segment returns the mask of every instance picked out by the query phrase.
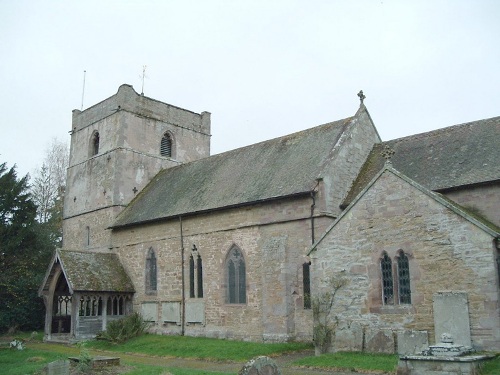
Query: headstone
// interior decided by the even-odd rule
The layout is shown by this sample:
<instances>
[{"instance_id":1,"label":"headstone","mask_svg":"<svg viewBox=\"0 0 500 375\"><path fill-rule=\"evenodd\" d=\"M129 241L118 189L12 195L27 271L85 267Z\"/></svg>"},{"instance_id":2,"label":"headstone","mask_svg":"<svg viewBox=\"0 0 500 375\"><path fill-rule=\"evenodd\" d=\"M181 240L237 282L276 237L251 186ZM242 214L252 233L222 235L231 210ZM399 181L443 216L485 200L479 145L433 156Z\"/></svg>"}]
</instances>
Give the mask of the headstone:
<instances>
[{"instance_id":1,"label":"headstone","mask_svg":"<svg viewBox=\"0 0 500 375\"><path fill-rule=\"evenodd\" d=\"M435 328L435 342L439 343L444 334L451 335L454 344L470 348L471 344L470 325L468 304L467 293L463 292L437 292L433 297L434 322Z\"/></svg>"},{"instance_id":2,"label":"headstone","mask_svg":"<svg viewBox=\"0 0 500 375\"><path fill-rule=\"evenodd\" d=\"M406 331L401 331L397 333L397 346L399 355L412 355L419 354L428 348L429 344L428 339L428 331L420 331L408 330Z\"/></svg>"},{"instance_id":3,"label":"headstone","mask_svg":"<svg viewBox=\"0 0 500 375\"><path fill-rule=\"evenodd\" d=\"M335 351L362 351L363 347L363 328L359 323L355 322L347 323L342 321L336 328L334 341L333 346Z\"/></svg>"},{"instance_id":4,"label":"headstone","mask_svg":"<svg viewBox=\"0 0 500 375\"><path fill-rule=\"evenodd\" d=\"M395 345L393 332L389 330L375 329L368 329L365 333L365 349L367 352L378 353L384 353L393 354L395 350Z\"/></svg>"},{"instance_id":5,"label":"headstone","mask_svg":"<svg viewBox=\"0 0 500 375\"><path fill-rule=\"evenodd\" d=\"M238 373L238 375L281 375L281 372L277 365L271 358L264 356L260 356L253 359L246 363Z\"/></svg>"}]
</instances>

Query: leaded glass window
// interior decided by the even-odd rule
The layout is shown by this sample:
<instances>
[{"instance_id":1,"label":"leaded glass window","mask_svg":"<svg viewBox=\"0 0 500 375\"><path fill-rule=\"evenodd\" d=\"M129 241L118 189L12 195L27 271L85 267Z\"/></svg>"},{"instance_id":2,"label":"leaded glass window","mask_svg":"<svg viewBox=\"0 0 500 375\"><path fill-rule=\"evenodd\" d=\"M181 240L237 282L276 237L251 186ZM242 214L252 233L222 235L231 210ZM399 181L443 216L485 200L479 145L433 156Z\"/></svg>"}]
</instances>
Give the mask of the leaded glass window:
<instances>
[{"instance_id":1,"label":"leaded glass window","mask_svg":"<svg viewBox=\"0 0 500 375\"><path fill-rule=\"evenodd\" d=\"M157 289L157 265L156 258L154 250L150 247L146 260L146 268L145 272L146 292L155 292Z\"/></svg>"},{"instance_id":2,"label":"leaded glass window","mask_svg":"<svg viewBox=\"0 0 500 375\"><path fill-rule=\"evenodd\" d=\"M233 247L229 252L226 262L227 284L227 291L226 302L232 304L241 304L246 303L246 269L244 257L241 252L237 247Z\"/></svg>"},{"instance_id":3,"label":"leaded glass window","mask_svg":"<svg viewBox=\"0 0 500 375\"><path fill-rule=\"evenodd\" d=\"M193 255L191 255L189 259L189 284L190 294L190 298L194 298L195 296L195 268Z\"/></svg>"},{"instance_id":4,"label":"leaded glass window","mask_svg":"<svg viewBox=\"0 0 500 375\"><path fill-rule=\"evenodd\" d=\"M198 294L197 297L199 298L203 298L203 272L202 259L200 255L201 254L198 254L197 261L197 290Z\"/></svg>"},{"instance_id":5,"label":"leaded glass window","mask_svg":"<svg viewBox=\"0 0 500 375\"><path fill-rule=\"evenodd\" d=\"M393 280L392 265L392 261L385 251L381 260L382 284L383 303L385 305L394 303L394 291Z\"/></svg>"},{"instance_id":6,"label":"leaded glass window","mask_svg":"<svg viewBox=\"0 0 500 375\"><path fill-rule=\"evenodd\" d=\"M398 281L399 303L402 304L410 304L411 302L410 275L409 268L409 264L408 257L400 250L398 258Z\"/></svg>"}]
</instances>

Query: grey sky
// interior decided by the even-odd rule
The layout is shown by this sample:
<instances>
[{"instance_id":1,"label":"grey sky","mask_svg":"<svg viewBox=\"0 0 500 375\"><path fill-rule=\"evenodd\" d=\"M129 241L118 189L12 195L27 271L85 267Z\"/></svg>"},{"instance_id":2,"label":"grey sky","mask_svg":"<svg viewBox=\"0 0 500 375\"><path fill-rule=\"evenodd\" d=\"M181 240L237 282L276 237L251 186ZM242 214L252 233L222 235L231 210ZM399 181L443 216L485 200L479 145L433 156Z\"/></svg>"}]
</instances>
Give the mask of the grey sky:
<instances>
[{"instance_id":1,"label":"grey sky","mask_svg":"<svg viewBox=\"0 0 500 375\"><path fill-rule=\"evenodd\" d=\"M340 1L229 1L202 0L196 1L0 1L0 107L1 113L0 162L15 163L21 176L32 171L41 161L45 149L53 137L69 141L72 109L81 107L84 69L87 73L83 108L88 107L116 93L120 84L131 83L140 94L142 66L147 65L144 95L196 112L212 112L212 154L290 133L353 115L360 104L356 93L362 88L367 97L365 102L384 141L464 122L500 115L500 47L500 2L496 0Z\"/></svg>"}]
</instances>

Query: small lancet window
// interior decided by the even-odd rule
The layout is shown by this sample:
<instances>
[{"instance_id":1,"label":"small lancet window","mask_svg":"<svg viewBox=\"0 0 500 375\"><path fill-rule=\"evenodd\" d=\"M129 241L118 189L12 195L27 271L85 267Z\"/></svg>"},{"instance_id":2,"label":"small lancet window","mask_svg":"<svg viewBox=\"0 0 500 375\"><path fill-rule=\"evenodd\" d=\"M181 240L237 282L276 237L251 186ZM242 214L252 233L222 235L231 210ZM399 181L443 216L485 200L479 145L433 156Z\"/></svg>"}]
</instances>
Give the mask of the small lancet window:
<instances>
[{"instance_id":1,"label":"small lancet window","mask_svg":"<svg viewBox=\"0 0 500 375\"><path fill-rule=\"evenodd\" d=\"M245 261L241 251L237 247L233 247L229 252L226 261L226 277L227 287L226 302L232 304L241 304L246 303L246 270Z\"/></svg>"},{"instance_id":2,"label":"small lancet window","mask_svg":"<svg viewBox=\"0 0 500 375\"><path fill-rule=\"evenodd\" d=\"M161 156L168 157L172 157L172 138L170 134L169 133L165 133L162 138L161 140L160 151Z\"/></svg>"},{"instance_id":3,"label":"small lancet window","mask_svg":"<svg viewBox=\"0 0 500 375\"><path fill-rule=\"evenodd\" d=\"M393 282L392 265L392 261L385 251L382 258L380 262L381 266L382 278L382 293L383 301L384 305L393 304L394 302L394 291Z\"/></svg>"},{"instance_id":4,"label":"small lancet window","mask_svg":"<svg viewBox=\"0 0 500 375\"><path fill-rule=\"evenodd\" d=\"M150 248L147 255L146 262L145 278L146 288L146 292L148 293L156 292L157 288L157 267L156 256L154 250Z\"/></svg>"},{"instance_id":5,"label":"small lancet window","mask_svg":"<svg viewBox=\"0 0 500 375\"><path fill-rule=\"evenodd\" d=\"M99 152L99 147L100 137L98 132L97 131L93 133L93 134L91 142L91 156L97 155Z\"/></svg>"},{"instance_id":6,"label":"small lancet window","mask_svg":"<svg viewBox=\"0 0 500 375\"><path fill-rule=\"evenodd\" d=\"M203 298L203 268L201 255L198 252L196 245L193 244L192 253L189 258L189 290L190 298Z\"/></svg>"},{"instance_id":7,"label":"small lancet window","mask_svg":"<svg viewBox=\"0 0 500 375\"><path fill-rule=\"evenodd\" d=\"M311 262L307 262L302 264L303 270L303 286L304 300L303 305L304 309L311 309L311 294L310 273L310 268Z\"/></svg>"},{"instance_id":8,"label":"small lancet window","mask_svg":"<svg viewBox=\"0 0 500 375\"><path fill-rule=\"evenodd\" d=\"M408 257L404 253L403 251L399 251L398 256L398 281L399 303L402 304L411 304L410 274Z\"/></svg>"},{"instance_id":9,"label":"small lancet window","mask_svg":"<svg viewBox=\"0 0 500 375\"><path fill-rule=\"evenodd\" d=\"M197 261L197 290L198 294L197 297L199 298L203 298L203 276L202 259L200 255L201 254L198 254Z\"/></svg>"}]
</instances>

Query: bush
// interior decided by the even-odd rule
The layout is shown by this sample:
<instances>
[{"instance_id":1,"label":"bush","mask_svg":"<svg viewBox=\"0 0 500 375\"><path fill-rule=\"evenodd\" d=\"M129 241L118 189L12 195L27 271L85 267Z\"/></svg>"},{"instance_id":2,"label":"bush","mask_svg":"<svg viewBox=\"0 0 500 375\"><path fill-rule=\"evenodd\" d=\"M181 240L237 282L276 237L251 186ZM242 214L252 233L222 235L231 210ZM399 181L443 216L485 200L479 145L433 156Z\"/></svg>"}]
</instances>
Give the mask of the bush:
<instances>
[{"instance_id":1,"label":"bush","mask_svg":"<svg viewBox=\"0 0 500 375\"><path fill-rule=\"evenodd\" d=\"M138 312L132 314L121 319L108 322L106 331L99 334L97 338L109 341L115 343L121 343L126 341L134 337L142 335L145 332L149 325L149 322L144 321L143 317Z\"/></svg>"}]
</instances>

